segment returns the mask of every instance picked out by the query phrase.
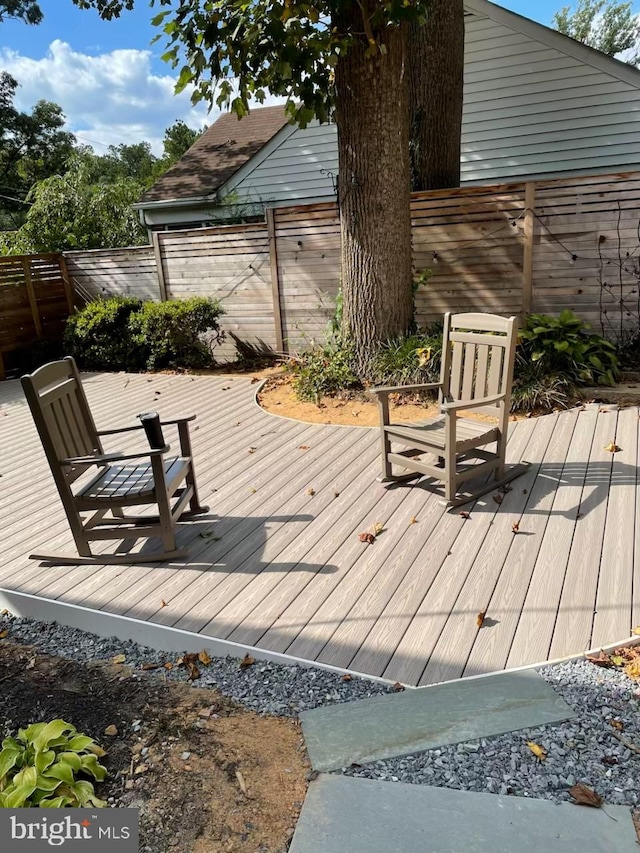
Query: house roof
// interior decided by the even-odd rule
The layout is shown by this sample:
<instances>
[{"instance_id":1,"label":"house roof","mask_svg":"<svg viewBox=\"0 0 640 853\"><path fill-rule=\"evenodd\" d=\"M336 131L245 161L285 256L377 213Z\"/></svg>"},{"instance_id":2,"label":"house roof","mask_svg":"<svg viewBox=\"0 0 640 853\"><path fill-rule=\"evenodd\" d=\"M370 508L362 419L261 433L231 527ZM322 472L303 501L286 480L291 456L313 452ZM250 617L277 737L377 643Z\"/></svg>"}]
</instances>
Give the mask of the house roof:
<instances>
[{"instance_id":1,"label":"house roof","mask_svg":"<svg viewBox=\"0 0 640 853\"><path fill-rule=\"evenodd\" d=\"M176 164L157 180L142 196L138 204L143 206L145 202L193 199L211 196L243 165L251 159L287 122L283 105L256 109L241 120L233 113L226 113L220 116L214 124L205 131Z\"/></svg>"}]
</instances>

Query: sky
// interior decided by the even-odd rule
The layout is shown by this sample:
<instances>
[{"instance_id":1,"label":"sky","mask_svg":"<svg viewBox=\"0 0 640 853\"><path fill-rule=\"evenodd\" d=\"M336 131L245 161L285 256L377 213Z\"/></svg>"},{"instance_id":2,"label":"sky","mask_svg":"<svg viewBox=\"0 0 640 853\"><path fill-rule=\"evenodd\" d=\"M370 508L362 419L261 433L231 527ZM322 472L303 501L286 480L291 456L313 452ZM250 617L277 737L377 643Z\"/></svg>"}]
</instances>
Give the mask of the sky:
<instances>
[{"instance_id":1,"label":"sky","mask_svg":"<svg viewBox=\"0 0 640 853\"><path fill-rule=\"evenodd\" d=\"M9 71L20 83L16 103L20 109L28 110L41 98L61 104L66 117L68 129L75 133L80 142L91 144L97 153L104 153L109 145L149 141L157 155L161 153L163 130L179 118L195 129L216 119L218 112L208 114L205 105L192 106L188 91L176 96L173 92L175 75L171 66L162 62L163 40L150 44L159 30L151 26L151 19L156 12L148 6L148 0L137 0L135 11L123 13L120 19L109 22L101 21L95 10L80 10L69 0L39 0L45 18L39 26L28 26L18 21L0 22L0 69ZM500 5L545 24L550 22L554 11L569 0L502 0Z\"/></svg>"}]
</instances>

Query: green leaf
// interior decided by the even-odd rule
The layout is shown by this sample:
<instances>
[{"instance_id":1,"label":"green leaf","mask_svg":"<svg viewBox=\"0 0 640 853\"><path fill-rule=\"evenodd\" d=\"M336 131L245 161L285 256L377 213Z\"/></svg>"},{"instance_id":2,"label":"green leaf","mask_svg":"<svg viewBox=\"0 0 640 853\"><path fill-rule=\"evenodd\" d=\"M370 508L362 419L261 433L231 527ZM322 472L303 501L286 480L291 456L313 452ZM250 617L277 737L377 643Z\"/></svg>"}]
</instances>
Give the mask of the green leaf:
<instances>
[{"instance_id":1,"label":"green leaf","mask_svg":"<svg viewBox=\"0 0 640 853\"><path fill-rule=\"evenodd\" d=\"M38 773L42 773L56 760L56 754L54 750L48 750L35 756L35 766Z\"/></svg>"},{"instance_id":2,"label":"green leaf","mask_svg":"<svg viewBox=\"0 0 640 853\"><path fill-rule=\"evenodd\" d=\"M22 750L4 749L0 754L0 784L9 771L15 767L22 753Z\"/></svg>"},{"instance_id":3,"label":"green leaf","mask_svg":"<svg viewBox=\"0 0 640 853\"><path fill-rule=\"evenodd\" d=\"M58 761L49 768L43 775L46 778L50 778L63 781L70 785L74 783L74 773L72 768L67 762Z\"/></svg>"},{"instance_id":4,"label":"green leaf","mask_svg":"<svg viewBox=\"0 0 640 853\"><path fill-rule=\"evenodd\" d=\"M166 17L170 14L170 10L166 10L154 16L151 20L151 26L160 26L163 22Z\"/></svg>"},{"instance_id":5,"label":"green leaf","mask_svg":"<svg viewBox=\"0 0 640 853\"><path fill-rule=\"evenodd\" d=\"M569 343L565 340L563 341L558 341L554 342L554 346L557 351L560 352L564 352L568 350L569 348Z\"/></svg>"},{"instance_id":6,"label":"green leaf","mask_svg":"<svg viewBox=\"0 0 640 853\"><path fill-rule=\"evenodd\" d=\"M40 808L63 808L72 805L73 801L72 798L65 796L59 796L54 798L41 800L39 804Z\"/></svg>"},{"instance_id":7,"label":"green leaf","mask_svg":"<svg viewBox=\"0 0 640 853\"><path fill-rule=\"evenodd\" d=\"M41 752L47 749L51 743L58 740L66 732L76 732L75 727L61 719L58 719L46 724L42 730L32 739L32 743L36 752Z\"/></svg>"},{"instance_id":8,"label":"green leaf","mask_svg":"<svg viewBox=\"0 0 640 853\"><path fill-rule=\"evenodd\" d=\"M70 739L68 745L70 750L74 752L81 752L91 747L94 743L93 739L84 735L77 735Z\"/></svg>"},{"instance_id":9,"label":"green leaf","mask_svg":"<svg viewBox=\"0 0 640 853\"><path fill-rule=\"evenodd\" d=\"M531 360L534 362L539 361L544 355L544 351L536 351L531 354Z\"/></svg>"},{"instance_id":10,"label":"green leaf","mask_svg":"<svg viewBox=\"0 0 640 853\"><path fill-rule=\"evenodd\" d=\"M13 778L13 784L17 786L28 786L35 789L38 779L38 772L34 766L28 766L20 770Z\"/></svg>"},{"instance_id":11,"label":"green leaf","mask_svg":"<svg viewBox=\"0 0 640 853\"><path fill-rule=\"evenodd\" d=\"M99 764L97 756L93 755L86 756L83 756L81 760L81 766L83 771L91 774L98 781L103 781L106 777L107 773L106 768Z\"/></svg>"},{"instance_id":12,"label":"green leaf","mask_svg":"<svg viewBox=\"0 0 640 853\"><path fill-rule=\"evenodd\" d=\"M12 790L4 793L4 808L23 808L35 790L35 786L27 785L26 784L10 789Z\"/></svg>"}]
</instances>

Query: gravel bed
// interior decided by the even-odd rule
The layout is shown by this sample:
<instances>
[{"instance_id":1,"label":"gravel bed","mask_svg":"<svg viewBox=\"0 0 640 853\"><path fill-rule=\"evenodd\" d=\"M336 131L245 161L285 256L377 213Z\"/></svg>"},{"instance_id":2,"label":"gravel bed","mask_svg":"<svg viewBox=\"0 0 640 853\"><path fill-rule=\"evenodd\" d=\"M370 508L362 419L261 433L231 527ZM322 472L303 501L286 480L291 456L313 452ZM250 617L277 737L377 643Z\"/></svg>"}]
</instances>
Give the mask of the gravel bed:
<instances>
[{"instance_id":1,"label":"gravel bed","mask_svg":"<svg viewBox=\"0 0 640 853\"><path fill-rule=\"evenodd\" d=\"M548 799L556 801L569 801L568 788L577 783L583 783L595 790L610 804L637 806L640 801L640 755L627 748L611 734L615 731L640 748L640 684L618 671L602 669L584 660L546 667L539 672L578 714L571 722L540 727L430 750L415 756L380 761L359 767L344 768L342 772L352 776ZM527 741L533 741L547 750L547 759L539 762L527 745ZM613 720L618 722L618 730L610 724Z\"/></svg>"},{"instance_id":2,"label":"gravel bed","mask_svg":"<svg viewBox=\"0 0 640 853\"><path fill-rule=\"evenodd\" d=\"M320 669L258 661L253 665L242 670L239 666L239 659L228 657L217 657L207 667L200 666L201 677L194 682L196 686L214 688L248 708L262 714L285 716L296 716L298 712L323 705L337 704L392 692L392 688L384 684L356 678L344 681L341 675ZM5 627L9 628L9 640L35 646L45 653L70 658L76 661L107 660L119 654L125 654L127 665L137 669L145 664L175 661L180 655L147 648L131 641L121 641L114 637L105 639L89 633L54 623L43 623L6 615L0 616L0 630ZM160 677L186 681L187 673L183 667L175 667L170 671L163 669Z\"/></svg>"}]
</instances>

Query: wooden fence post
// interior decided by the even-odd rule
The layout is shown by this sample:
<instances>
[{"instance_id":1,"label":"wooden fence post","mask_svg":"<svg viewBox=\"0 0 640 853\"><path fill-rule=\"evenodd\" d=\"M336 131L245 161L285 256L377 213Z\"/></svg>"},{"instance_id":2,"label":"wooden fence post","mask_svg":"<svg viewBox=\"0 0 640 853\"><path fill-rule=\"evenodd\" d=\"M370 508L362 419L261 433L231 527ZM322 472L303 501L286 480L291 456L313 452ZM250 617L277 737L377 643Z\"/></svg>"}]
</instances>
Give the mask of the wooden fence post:
<instances>
[{"instance_id":1,"label":"wooden fence post","mask_svg":"<svg viewBox=\"0 0 640 853\"><path fill-rule=\"evenodd\" d=\"M281 302L280 285L277 256L277 247L274 208L266 208L266 219L269 245L270 267L270 271L272 290L272 298L275 328L276 348L278 352L287 352L284 342L281 309Z\"/></svg>"},{"instance_id":2,"label":"wooden fence post","mask_svg":"<svg viewBox=\"0 0 640 853\"><path fill-rule=\"evenodd\" d=\"M73 314L74 306L74 302L73 289L71 285L66 259L62 253L58 257L58 261L61 275L63 282L69 315Z\"/></svg>"},{"instance_id":3,"label":"wooden fence post","mask_svg":"<svg viewBox=\"0 0 640 853\"><path fill-rule=\"evenodd\" d=\"M159 239L159 232L153 230L152 235L152 243L156 265L156 269L159 289L160 301L167 301L167 296L165 274L161 249Z\"/></svg>"},{"instance_id":4,"label":"wooden fence post","mask_svg":"<svg viewBox=\"0 0 640 853\"><path fill-rule=\"evenodd\" d=\"M523 258L523 273L522 277L523 295L523 311L525 315L531 313L533 297L533 259L535 228L535 204L536 186L534 182L526 182L525 187L524 237Z\"/></svg>"},{"instance_id":5,"label":"wooden fence post","mask_svg":"<svg viewBox=\"0 0 640 853\"><path fill-rule=\"evenodd\" d=\"M28 298L37 338L42 337L42 326L40 318L32 279L30 261L30 257L24 257L22 261L23 270Z\"/></svg>"}]
</instances>

